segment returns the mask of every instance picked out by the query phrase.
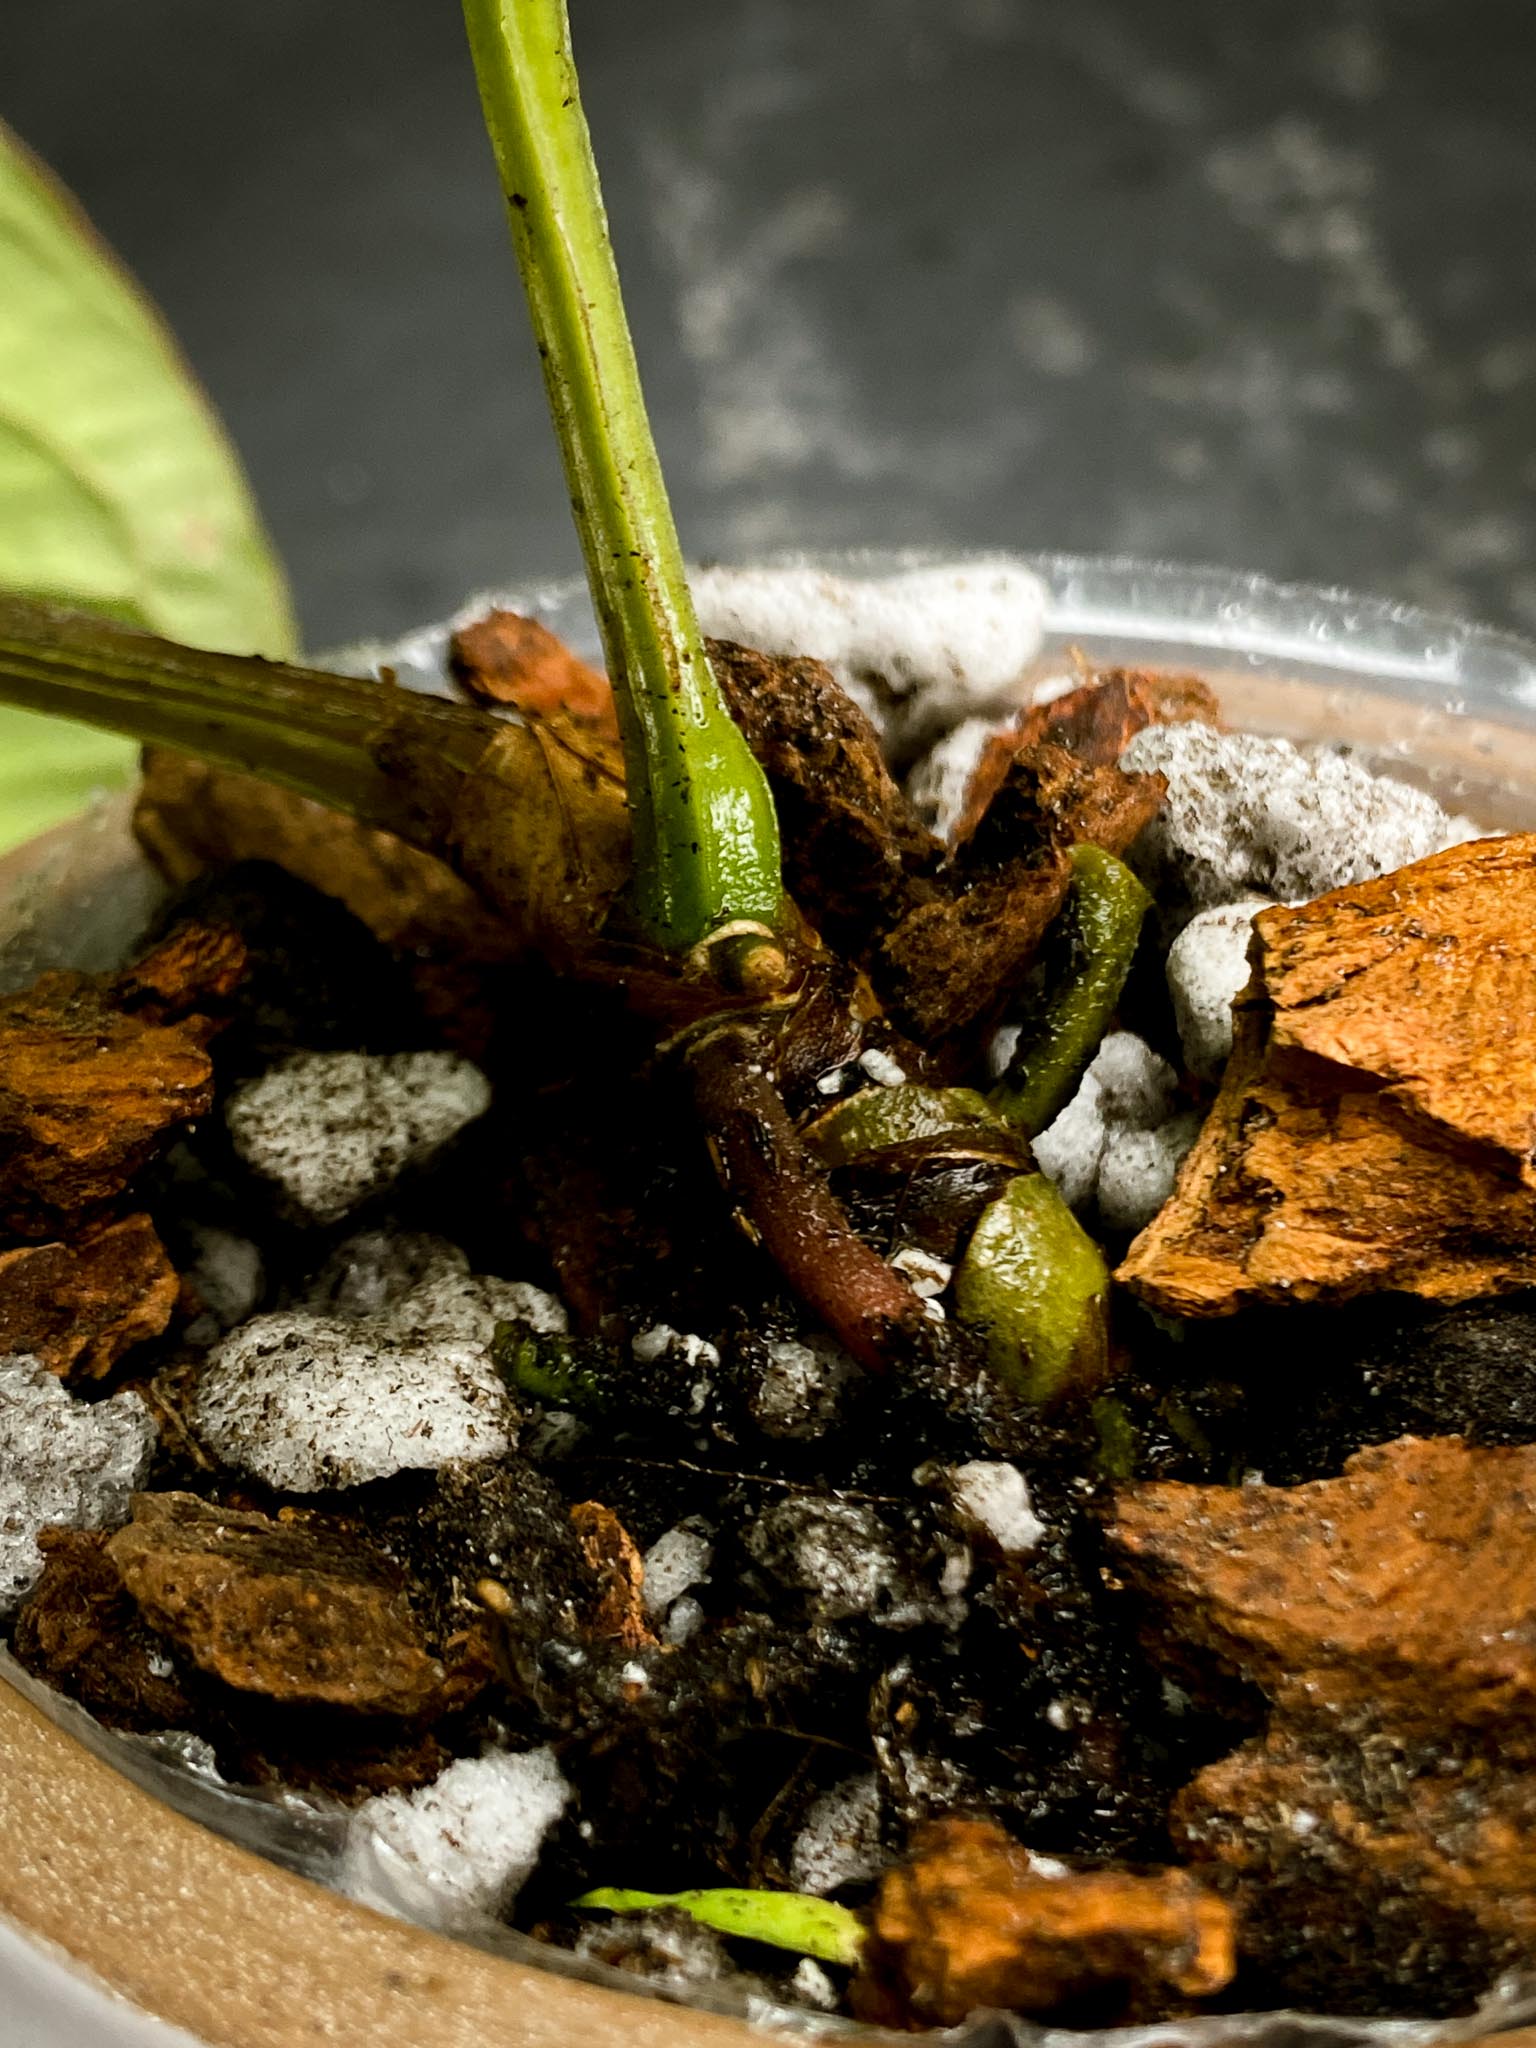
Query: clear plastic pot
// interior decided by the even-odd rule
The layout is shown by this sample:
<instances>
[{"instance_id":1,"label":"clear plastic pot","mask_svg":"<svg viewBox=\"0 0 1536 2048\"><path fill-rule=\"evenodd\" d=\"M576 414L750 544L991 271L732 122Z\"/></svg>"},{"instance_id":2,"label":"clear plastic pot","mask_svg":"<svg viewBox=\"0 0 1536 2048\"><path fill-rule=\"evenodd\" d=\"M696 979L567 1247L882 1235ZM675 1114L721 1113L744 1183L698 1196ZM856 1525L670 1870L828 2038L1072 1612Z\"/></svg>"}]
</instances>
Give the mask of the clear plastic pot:
<instances>
[{"instance_id":1,"label":"clear plastic pot","mask_svg":"<svg viewBox=\"0 0 1536 2048\"><path fill-rule=\"evenodd\" d=\"M308 1883L333 1877L345 1818L335 1811L237 1794L183 1772L152 1742L109 1735L6 1662L0 1701L0 1916L69 1960L37 1966L57 1973L61 2042L79 2001L73 1969L84 1969L144 2009L228 2048L282 2048L312 2038L345 2048L563 2048L570 2042L679 2048L744 2048L764 2030L865 2042L911 2040L809 2015L733 2008L729 1998L702 1996L685 2006L638 1998L634 1982L488 1925L470 1945L389 1921ZM1050 593L1036 675L1058 671L1073 648L1093 662L1197 670L1216 686L1231 724L1291 737L1342 741L1493 829L1536 829L1536 643L1390 603L1216 570L1044 554L990 559L1030 566ZM0 985L16 986L47 964L105 965L129 946L153 901L153 883L129 838L126 804L116 803L0 863ZM1090 2037L989 2017L948 2038L969 2048L1114 2043L1117 2048L1298 2048L1299 2043L1451 2044L1536 2021L1536 1956L1529 1979L1501 1986L1478 2016L1446 2023L1223 2015ZM411 687L443 689L447 624L345 656L352 667L385 666ZM584 588L569 585L496 594L496 601L533 613L594 659L598 650ZM402 1918L431 1920L432 1904L402 1871L379 1869L373 1897ZM942 558L874 555L817 559L830 573L884 575ZM97 2048L143 2043L142 2023L101 2008L86 2038Z\"/></svg>"}]
</instances>

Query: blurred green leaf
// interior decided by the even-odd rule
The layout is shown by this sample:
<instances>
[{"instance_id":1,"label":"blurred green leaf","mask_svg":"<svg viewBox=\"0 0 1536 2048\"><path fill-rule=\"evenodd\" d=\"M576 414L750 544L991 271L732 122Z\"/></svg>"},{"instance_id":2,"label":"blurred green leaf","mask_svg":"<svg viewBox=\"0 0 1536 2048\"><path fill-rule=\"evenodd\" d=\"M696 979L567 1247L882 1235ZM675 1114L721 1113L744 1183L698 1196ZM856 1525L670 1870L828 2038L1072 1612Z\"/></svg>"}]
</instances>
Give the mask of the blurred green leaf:
<instances>
[{"instance_id":1,"label":"blurred green leaf","mask_svg":"<svg viewBox=\"0 0 1536 2048\"><path fill-rule=\"evenodd\" d=\"M7 129L0 125L0 557L0 586L31 597L89 607L199 646L234 652L291 653L294 631L284 578L262 530L239 466L211 410L158 316L65 191ZM135 758L130 744L10 710L0 712L0 849L79 809L93 787L127 781Z\"/></svg>"},{"instance_id":2,"label":"blurred green leaf","mask_svg":"<svg viewBox=\"0 0 1536 2048\"><path fill-rule=\"evenodd\" d=\"M664 1894L626 1888L599 1887L572 1901L577 1909L599 1909L627 1915L671 1906L723 1934L746 1938L847 1966L858 1961L864 1938L863 1924L853 1910L824 1898L797 1893L730 1888L700 1889Z\"/></svg>"}]
</instances>

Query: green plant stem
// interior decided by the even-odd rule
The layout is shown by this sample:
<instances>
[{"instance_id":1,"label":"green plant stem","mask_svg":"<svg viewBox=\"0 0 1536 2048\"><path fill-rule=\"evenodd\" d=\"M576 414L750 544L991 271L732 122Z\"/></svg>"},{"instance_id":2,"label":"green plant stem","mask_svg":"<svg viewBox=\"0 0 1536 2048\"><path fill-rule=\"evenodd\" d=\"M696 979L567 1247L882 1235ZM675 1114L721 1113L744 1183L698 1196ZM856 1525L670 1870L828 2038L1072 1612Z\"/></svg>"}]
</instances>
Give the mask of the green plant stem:
<instances>
[{"instance_id":1,"label":"green plant stem","mask_svg":"<svg viewBox=\"0 0 1536 2048\"><path fill-rule=\"evenodd\" d=\"M390 771L402 734L408 730L413 750L440 764L468 767L486 750L488 726L483 713L364 681L254 657L201 651L106 620L0 595L0 701L83 722L251 773L418 841L437 822L419 817L421 782Z\"/></svg>"},{"instance_id":2,"label":"green plant stem","mask_svg":"<svg viewBox=\"0 0 1536 2048\"><path fill-rule=\"evenodd\" d=\"M635 842L634 912L645 937L668 952L687 953L733 923L775 928L783 901L777 825L768 785L720 696L692 605L677 536L646 414L574 67L564 0L463 0L487 127L495 152L619 713Z\"/></svg>"}]
</instances>

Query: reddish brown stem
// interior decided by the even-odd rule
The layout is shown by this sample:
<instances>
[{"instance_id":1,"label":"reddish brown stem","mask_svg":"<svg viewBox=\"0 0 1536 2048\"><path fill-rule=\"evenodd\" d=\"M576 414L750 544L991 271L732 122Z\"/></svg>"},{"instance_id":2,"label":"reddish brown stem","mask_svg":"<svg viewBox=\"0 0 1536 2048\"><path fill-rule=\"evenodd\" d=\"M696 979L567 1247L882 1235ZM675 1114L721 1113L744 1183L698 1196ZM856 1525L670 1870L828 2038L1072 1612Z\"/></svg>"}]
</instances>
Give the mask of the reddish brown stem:
<instances>
[{"instance_id":1,"label":"reddish brown stem","mask_svg":"<svg viewBox=\"0 0 1536 2048\"><path fill-rule=\"evenodd\" d=\"M907 1283L854 1231L819 1167L799 1138L770 1076L768 1051L760 1035L748 1027L733 1024L707 1033L688 1052L696 1105L712 1143L718 1168L743 1224L773 1258L793 1293L868 1371L889 1370L894 1346L921 1327L923 1304Z\"/></svg>"}]
</instances>

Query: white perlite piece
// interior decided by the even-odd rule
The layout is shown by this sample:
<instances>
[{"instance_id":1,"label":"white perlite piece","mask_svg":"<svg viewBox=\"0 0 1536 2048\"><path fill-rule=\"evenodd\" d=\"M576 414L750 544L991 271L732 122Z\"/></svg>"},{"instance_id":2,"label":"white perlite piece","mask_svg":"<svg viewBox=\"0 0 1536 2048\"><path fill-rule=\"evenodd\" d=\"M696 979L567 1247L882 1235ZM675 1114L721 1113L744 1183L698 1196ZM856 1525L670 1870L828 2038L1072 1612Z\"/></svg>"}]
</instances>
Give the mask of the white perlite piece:
<instances>
[{"instance_id":1,"label":"white perlite piece","mask_svg":"<svg viewBox=\"0 0 1536 2048\"><path fill-rule=\"evenodd\" d=\"M283 1061L233 1093L225 1107L225 1119L235 1151L252 1173L275 1189L286 1212L298 1223L330 1225L394 1183L409 1166L421 1164L490 1106L490 1082L471 1062L445 1050L381 1055L358 1053L301 1053Z\"/></svg>"},{"instance_id":2,"label":"white perlite piece","mask_svg":"<svg viewBox=\"0 0 1536 2048\"><path fill-rule=\"evenodd\" d=\"M440 1248L424 1260L414 1287L372 1315L325 1314L305 1307L263 1315L235 1330L215 1348L192 1400L192 1421L206 1447L224 1462L282 1491L307 1492L358 1485L398 1472L502 1455L516 1440L517 1410L490 1358L491 1345L509 1284L472 1275L462 1251L436 1240Z\"/></svg>"},{"instance_id":3,"label":"white perlite piece","mask_svg":"<svg viewBox=\"0 0 1536 2048\"><path fill-rule=\"evenodd\" d=\"M1186 1064L1193 1075L1212 1082L1219 1078L1233 1047L1232 1003L1249 979L1248 949L1255 915L1270 904L1270 899L1250 896L1200 912L1177 937L1167 957L1166 976Z\"/></svg>"},{"instance_id":4,"label":"white perlite piece","mask_svg":"<svg viewBox=\"0 0 1536 2048\"><path fill-rule=\"evenodd\" d=\"M1187 724L1150 726L1134 737L1120 759L1126 771L1164 773L1169 784L1164 807L1138 839L1128 858L1161 903L1179 897L1198 910L1257 893L1288 900L1308 900L1336 888L1391 871L1477 834L1468 820L1450 818L1433 798L1403 783L1373 774L1352 757L1325 747L1298 748L1287 741Z\"/></svg>"},{"instance_id":5,"label":"white perlite piece","mask_svg":"<svg viewBox=\"0 0 1536 2048\"><path fill-rule=\"evenodd\" d=\"M936 1544L934 1556L919 1567L902 1554L891 1531L872 1507L855 1501L792 1495L763 1510L746 1528L743 1541L748 1555L786 1586L804 1592L816 1621L837 1621L863 1614L878 1626L897 1631L933 1624L956 1626L965 1612L959 1597L970 1568L964 1546ZM937 1564L934 1582L928 1579L928 1565Z\"/></svg>"},{"instance_id":6,"label":"white perlite piece","mask_svg":"<svg viewBox=\"0 0 1536 2048\"><path fill-rule=\"evenodd\" d=\"M260 1248L248 1238L212 1225L194 1224L187 1231L192 1258L181 1274L203 1303L203 1311L184 1329L184 1340L195 1348L204 1349L251 1314L265 1289L265 1272Z\"/></svg>"},{"instance_id":7,"label":"white perlite piece","mask_svg":"<svg viewBox=\"0 0 1536 2048\"><path fill-rule=\"evenodd\" d=\"M1173 1068L1135 1034L1122 1031L1107 1034L1101 1042L1089 1069L1099 1086L1106 1120L1141 1129L1153 1128L1170 1114L1178 1080Z\"/></svg>"},{"instance_id":8,"label":"white perlite piece","mask_svg":"<svg viewBox=\"0 0 1536 2048\"><path fill-rule=\"evenodd\" d=\"M522 1753L494 1752L453 1762L432 1784L410 1793L395 1791L366 1800L351 1816L342 1858L341 1887L352 1898L399 1915L420 1919L441 1932L463 1931L507 1911L536 1864L544 1841L572 1795L549 1747Z\"/></svg>"},{"instance_id":9,"label":"white perlite piece","mask_svg":"<svg viewBox=\"0 0 1536 2048\"><path fill-rule=\"evenodd\" d=\"M1009 720L972 717L963 720L934 745L912 773L907 784L907 794L923 823L942 841L951 841L964 815L973 776L991 738L1005 727Z\"/></svg>"},{"instance_id":10,"label":"white perlite piece","mask_svg":"<svg viewBox=\"0 0 1536 2048\"><path fill-rule=\"evenodd\" d=\"M755 2009L761 2009L765 2016L776 2013L778 2005L763 1977L736 1969L720 1934L690 1918L677 1907L590 1921L576 1935L573 1952L577 1957L621 1969L631 1985L640 1980L676 1994L703 1988L716 1995L727 1990L740 1998L750 2027Z\"/></svg>"},{"instance_id":11,"label":"white perlite piece","mask_svg":"<svg viewBox=\"0 0 1536 2048\"><path fill-rule=\"evenodd\" d=\"M1090 1065L1075 1093L1054 1120L1034 1138L1032 1147L1037 1165L1075 1212L1087 1209L1092 1204L1105 1140L1105 1118L1102 1089Z\"/></svg>"},{"instance_id":12,"label":"white perlite piece","mask_svg":"<svg viewBox=\"0 0 1536 2048\"><path fill-rule=\"evenodd\" d=\"M846 1779L816 1799L808 1809L791 1849L789 1863L790 1889L823 1897L844 1886L866 1882L878 1876L889 1860L880 1840L880 1791L878 1779L872 1774Z\"/></svg>"},{"instance_id":13,"label":"white perlite piece","mask_svg":"<svg viewBox=\"0 0 1536 2048\"><path fill-rule=\"evenodd\" d=\"M823 1435L838 1419L844 1392L859 1370L854 1360L837 1341L818 1332L803 1339L779 1338L764 1340L765 1364L750 1393L749 1406L753 1421L765 1434L776 1438L809 1439Z\"/></svg>"},{"instance_id":14,"label":"white perlite piece","mask_svg":"<svg viewBox=\"0 0 1536 2048\"><path fill-rule=\"evenodd\" d=\"M642 1595L645 1611L653 1617L663 1615L694 1586L707 1583L715 1551L707 1525L695 1520L674 1526L657 1539L644 1554Z\"/></svg>"},{"instance_id":15,"label":"white perlite piece","mask_svg":"<svg viewBox=\"0 0 1536 2048\"><path fill-rule=\"evenodd\" d=\"M1012 708L1003 716L966 718L938 739L909 775L905 790L920 818L939 839L950 842L954 839L967 805L972 781L990 739L1014 727L1019 708ZM1055 675L1035 683L1019 700L1021 706L1037 709L1082 686L1082 675Z\"/></svg>"},{"instance_id":16,"label":"white perlite piece","mask_svg":"<svg viewBox=\"0 0 1536 2048\"><path fill-rule=\"evenodd\" d=\"M942 1294L949 1285L953 1276L953 1265L918 1246L904 1246L892 1254L888 1261L892 1268L903 1275L919 1297L928 1300Z\"/></svg>"},{"instance_id":17,"label":"white perlite piece","mask_svg":"<svg viewBox=\"0 0 1536 2048\"><path fill-rule=\"evenodd\" d=\"M1197 1139L1203 1119L1199 1111L1185 1111L1150 1130L1109 1124L1097 1182L1097 1210L1102 1225L1113 1232L1134 1233L1145 1227L1172 1196L1181 1163Z\"/></svg>"},{"instance_id":18,"label":"white perlite piece","mask_svg":"<svg viewBox=\"0 0 1536 2048\"><path fill-rule=\"evenodd\" d=\"M1107 1035L1072 1099L1033 1144L1037 1164L1075 1211L1095 1210L1104 1227L1117 1231L1137 1231L1150 1221L1172 1192L1178 1166L1198 1135L1201 1119L1197 1112L1173 1112L1176 1078L1172 1068L1135 1034L1120 1032Z\"/></svg>"},{"instance_id":19,"label":"white perlite piece","mask_svg":"<svg viewBox=\"0 0 1536 2048\"><path fill-rule=\"evenodd\" d=\"M789 1980L789 1990L794 1997L817 2011L837 2012L840 2002L838 1991L827 1971L811 1957L804 1957L797 1965Z\"/></svg>"},{"instance_id":20,"label":"white perlite piece","mask_svg":"<svg viewBox=\"0 0 1536 2048\"><path fill-rule=\"evenodd\" d=\"M1046 1533L1046 1525L1034 1511L1027 1481L1017 1467L1005 1461L974 1460L954 1468L946 1474L946 1483L957 1514L1007 1555L1021 1555L1036 1548Z\"/></svg>"},{"instance_id":21,"label":"white perlite piece","mask_svg":"<svg viewBox=\"0 0 1536 2048\"><path fill-rule=\"evenodd\" d=\"M422 1282L443 1272L467 1272L468 1260L456 1245L432 1233L396 1230L386 1226L356 1232L338 1244L303 1289L303 1304L316 1310L354 1318L373 1316L395 1304Z\"/></svg>"},{"instance_id":22,"label":"white perlite piece","mask_svg":"<svg viewBox=\"0 0 1536 2048\"><path fill-rule=\"evenodd\" d=\"M93 1404L78 1400L36 1359L23 1353L0 1356L0 1619L9 1615L37 1582L43 1563L37 1540L40 1529L57 1524L83 1529L111 1528L126 1520L131 1496L147 1476L157 1437L156 1426L140 1397L127 1391Z\"/></svg>"},{"instance_id":23,"label":"white perlite piece","mask_svg":"<svg viewBox=\"0 0 1536 2048\"><path fill-rule=\"evenodd\" d=\"M872 1612L895 1586L902 1569L887 1530L871 1507L851 1502L793 1496L766 1509L746 1528L744 1545L749 1555L772 1572L782 1583L811 1594L823 1618L837 1620Z\"/></svg>"},{"instance_id":24,"label":"white perlite piece","mask_svg":"<svg viewBox=\"0 0 1536 2048\"><path fill-rule=\"evenodd\" d=\"M661 1640L667 1647L678 1647L690 1640L706 1619L701 1603L686 1593L675 1602L660 1629Z\"/></svg>"},{"instance_id":25,"label":"white perlite piece","mask_svg":"<svg viewBox=\"0 0 1536 2048\"><path fill-rule=\"evenodd\" d=\"M871 1081L880 1087L893 1088L905 1085L908 1077L904 1068L888 1053L879 1048L872 1047L864 1050L859 1056L857 1064Z\"/></svg>"},{"instance_id":26,"label":"white perlite piece","mask_svg":"<svg viewBox=\"0 0 1536 2048\"><path fill-rule=\"evenodd\" d=\"M554 1296L530 1282L505 1280L492 1276L480 1276L488 1305L497 1320L521 1321L543 1334L566 1334L569 1328L569 1318L564 1305Z\"/></svg>"},{"instance_id":27,"label":"white perlite piece","mask_svg":"<svg viewBox=\"0 0 1536 2048\"><path fill-rule=\"evenodd\" d=\"M413 1337L458 1336L490 1343L497 1321L521 1320L542 1333L563 1334L568 1328L567 1312L557 1298L531 1283L472 1273L466 1253L448 1240L431 1234L381 1228L358 1232L338 1245L303 1291L303 1306L353 1319L365 1319L412 1301L406 1322Z\"/></svg>"},{"instance_id":28,"label":"white perlite piece","mask_svg":"<svg viewBox=\"0 0 1536 2048\"><path fill-rule=\"evenodd\" d=\"M771 655L807 655L827 663L842 686L879 722L887 719L901 740L911 741L974 713L1000 709L1018 700L1021 676L1040 648L1049 593L1037 575L1015 564L986 563L917 569L882 578L839 577L809 568L697 571L691 581L695 604L707 635L739 642Z\"/></svg>"},{"instance_id":29,"label":"white perlite piece","mask_svg":"<svg viewBox=\"0 0 1536 2048\"><path fill-rule=\"evenodd\" d=\"M721 1361L719 1351L714 1344L696 1334L680 1332L667 1324L659 1323L635 1335L631 1341L631 1354L640 1363L654 1363L675 1350L678 1362L687 1369L719 1367Z\"/></svg>"}]
</instances>

